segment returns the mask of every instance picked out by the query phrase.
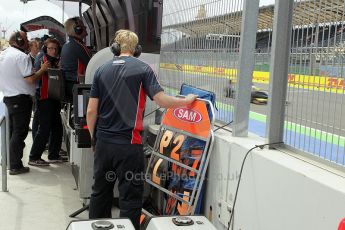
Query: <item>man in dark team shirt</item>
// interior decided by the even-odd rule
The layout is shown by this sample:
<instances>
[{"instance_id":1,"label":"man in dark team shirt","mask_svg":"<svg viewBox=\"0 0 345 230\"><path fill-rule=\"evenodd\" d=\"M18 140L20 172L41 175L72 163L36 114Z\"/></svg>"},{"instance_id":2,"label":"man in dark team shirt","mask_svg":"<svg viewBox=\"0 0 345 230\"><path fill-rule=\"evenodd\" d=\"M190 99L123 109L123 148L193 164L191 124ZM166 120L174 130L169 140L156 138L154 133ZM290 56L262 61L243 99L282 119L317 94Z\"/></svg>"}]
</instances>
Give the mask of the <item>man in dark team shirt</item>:
<instances>
[{"instance_id":1,"label":"man in dark team shirt","mask_svg":"<svg viewBox=\"0 0 345 230\"><path fill-rule=\"evenodd\" d=\"M83 39L87 36L87 32L83 22L79 17L69 18L65 23L65 28L66 32L69 37L68 41L63 45L61 53L61 67L65 79L66 95L66 101L71 102L73 98L72 91L74 84L78 84L80 81L80 77L85 75L86 66L89 62L91 57L91 53L85 45Z\"/></svg>"},{"instance_id":2,"label":"man in dark team shirt","mask_svg":"<svg viewBox=\"0 0 345 230\"><path fill-rule=\"evenodd\" d=\"M143 118L146 96L153 100L161 107L176 107L190 104L196 99L196 95L189 95L185 98L172 97L165 94L150 66L134 57L139 39L136 34L127 30L121 30L116 32L114 41L120 49L120 55L102 65L95 73L87 111L87 123L91 136L97 139L95 147L94 164L94 183L91 196L89 218L110 218L113 196L114 178L115 173L118 180L120 217L129 217L136 229L139 229L139 221L141 213L143 189L143 181L139 178L128 181L128 172L140 176L144 170L144 158L140 132L143 130Z\"/></svg>"}]
</instances>

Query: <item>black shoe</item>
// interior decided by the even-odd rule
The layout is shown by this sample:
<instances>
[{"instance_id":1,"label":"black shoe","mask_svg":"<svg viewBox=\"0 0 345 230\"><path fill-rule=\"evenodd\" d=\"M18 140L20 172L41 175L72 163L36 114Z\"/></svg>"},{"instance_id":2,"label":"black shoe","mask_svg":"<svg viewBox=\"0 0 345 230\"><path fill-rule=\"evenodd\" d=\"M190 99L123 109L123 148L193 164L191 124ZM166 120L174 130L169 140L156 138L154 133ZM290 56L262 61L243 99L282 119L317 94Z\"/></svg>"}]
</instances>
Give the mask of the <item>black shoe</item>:
<instances>
[{"instance_id":1,"label":"black shoe","mask_svg":"<svg viewBox=\"0 0 345 230\"><path fill-rule=\"evenodd\" d=\"M29 160L28 164L34 166L49 166L49 163L42 159L37 159L39 160Z\"/></svg>"},{"instance_id":2,"label":"black shoe","mask_svg":"<svg viewBox=\"0 0 345 230\"><path fill-rule=\"evenodd\" d=\"M67 151L61 149L59 153L59 155L63 157L63 156L67 156Z\"/></svg>"},{"instance_id":3,"label":"black shoe","mask_svg":"<svg viewBox=\"0 0 345 230\"><path fill-rule=\"evenodd\" d=\"M68 156L59 156L60 159L65 162L68 162L69 160Z\"/></svg>"},{"instance_id":4,"label":"black shoe","mask_svg":"<svg viewBox=\"0 0 345 230\"><path fill-rule=\"evenodd\" d=\"M65 158L60 156L56 159L48 159L48 162L51 163L61 163L68 162L68 158Z\"/></svg>"},{"instance_id":5,"label":"black shoe","mask_svg":"<svg viewBox=\"0 0 345 230\"><path fill-rule=\"evenodd\" d=\"M20 174L27 173L31 170L30 169L29 167L21 167L23 168L15 169L10 169L9 172L10 175L16 175Z\"/></svg>"}]
</instances>

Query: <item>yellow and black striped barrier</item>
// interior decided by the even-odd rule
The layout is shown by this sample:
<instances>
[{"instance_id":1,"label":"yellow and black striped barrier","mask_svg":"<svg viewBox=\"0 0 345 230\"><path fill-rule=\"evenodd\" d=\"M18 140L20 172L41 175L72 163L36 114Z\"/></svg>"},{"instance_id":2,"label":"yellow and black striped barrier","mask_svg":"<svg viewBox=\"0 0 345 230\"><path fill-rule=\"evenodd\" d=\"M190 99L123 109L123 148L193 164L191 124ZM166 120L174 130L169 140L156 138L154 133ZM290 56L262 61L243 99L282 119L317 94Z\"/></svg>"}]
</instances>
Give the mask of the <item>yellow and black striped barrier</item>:
<instances>
[{"instance_id":1,"label":"yellow and black striped barrier","mask_svg":"<svg viewBox=\"0 0 345 230\"><path fill-rule=\"evenodd\" d=\"M314 76L298 74L288 74L288 83L290 87L300 88L320 91L327 92L331 92L341 94L345 94L345 87L344 78L340 77ZM199 73L206 74L213 77L219 77L231 79L235 79L237 74L237 70L235 69L225 68L206 66L188 65L184 64L164 63L160 63L160 68L165 69L177 71L195 73ZM253 71L253 82L268 84L269 82L269 72L257 71Z\"/></svg>"}]
</instances>

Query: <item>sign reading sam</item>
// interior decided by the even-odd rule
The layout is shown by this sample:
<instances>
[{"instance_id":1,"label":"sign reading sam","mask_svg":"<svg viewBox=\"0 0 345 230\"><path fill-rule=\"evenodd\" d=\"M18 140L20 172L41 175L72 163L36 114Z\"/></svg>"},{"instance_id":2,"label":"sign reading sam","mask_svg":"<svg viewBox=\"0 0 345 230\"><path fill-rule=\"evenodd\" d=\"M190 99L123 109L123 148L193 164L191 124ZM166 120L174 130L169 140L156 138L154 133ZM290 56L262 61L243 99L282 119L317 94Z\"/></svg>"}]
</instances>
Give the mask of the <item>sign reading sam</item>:
<instances>
[{"instance_id":1,"label":"sign reading sam","mask_svg":"<svg viewBox=\"0 0 345 230\"><path fill-rule=\"evenodd\" d=\"M202 115L198 112L194 110L185 108L176 108L173 113L176 118L183 121L187 122L196 123L200 122L202 119Z\"/></svg>"}]
</instances>

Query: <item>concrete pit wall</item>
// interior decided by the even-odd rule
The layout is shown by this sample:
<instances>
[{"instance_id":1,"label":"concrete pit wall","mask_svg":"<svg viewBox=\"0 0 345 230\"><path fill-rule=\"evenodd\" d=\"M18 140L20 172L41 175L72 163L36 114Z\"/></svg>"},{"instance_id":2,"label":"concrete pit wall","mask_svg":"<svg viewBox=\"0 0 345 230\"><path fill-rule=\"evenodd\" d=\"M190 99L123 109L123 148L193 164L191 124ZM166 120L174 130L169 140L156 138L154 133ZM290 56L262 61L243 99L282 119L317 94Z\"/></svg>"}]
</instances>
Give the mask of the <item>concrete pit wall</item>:
<instances>
[{"instance_id":1,"label":"concrete pit wall","mask_svg":"<svg viewBox=\"0 0 345 230\"><path fill-rule=\"evenodd\" d=\"M265 148L253 150L247 159L244 168L235 209L234 230L310 230L326 230L337 229L340 220L345 217L345 180L341 172L333 172L326 167L322 168L314 164L310 160L300 159L295 155ZM228 229L223 225L227 223L230 217L228 209L232 209L238 178L243 158L248 150L258 144L265 144L265 139L251 135L247 138L233 138L229 132L223 131L217 131L213 150L208 170L208 177L206 183L206 193L204 199L204 215L210 219L217 229Z\"/></svg>"}]
</instances>

